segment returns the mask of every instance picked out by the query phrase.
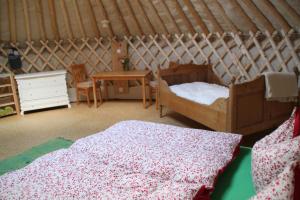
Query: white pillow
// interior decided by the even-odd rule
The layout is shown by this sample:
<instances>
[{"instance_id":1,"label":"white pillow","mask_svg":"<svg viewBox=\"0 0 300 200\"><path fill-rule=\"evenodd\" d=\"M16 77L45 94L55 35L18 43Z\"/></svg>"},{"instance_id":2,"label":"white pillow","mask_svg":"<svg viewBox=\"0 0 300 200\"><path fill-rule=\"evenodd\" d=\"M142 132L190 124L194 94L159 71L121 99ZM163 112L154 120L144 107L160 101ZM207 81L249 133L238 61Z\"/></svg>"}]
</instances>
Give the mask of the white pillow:
<instances>
[{"instance_id":1,"label":"white pillow","mask_svg":"<svg viewBox=\"0 0 300 200\"><path fill-rule=\"evenodd\" d=\"M292 200L294 199L295 179L295 168L298 164L299 167L299 161L295 161L285 167L284 171L279 174L276 178L272 180L272 182L268 185L263 190L259 192L253 197L249 200Z\"/></svg>"},{"instance_id":2,"label":"white pillow","mask_svg":"<svg viewBox=\"0 0 300 200\"><path fill-rule=\"evenodd\" d=\"M290 118L287 120L274 131L270 134L257 142L255 144L252 150L252 175L255 188L257 192L261 191L265 187L272 182L272 180L278 176L285 168L288 164L300 158L300 136L293 138L293 134L295 113L295 108Z\"/></svg>"},{"instance_id":3,"label":"white pillow","mask_svg":"<svg viewBox=\"0 0 300 200\"><path fill-rule=\"evenodd\" d=\"M294 161L300 160L300 136L296 137L296 138L282 142L277 144L271 145L263 149L256 150L252 150L252 176L255 188L258 193L262 190L276 178L285 168L288 164Z\"/></svg>"}]
</instances>

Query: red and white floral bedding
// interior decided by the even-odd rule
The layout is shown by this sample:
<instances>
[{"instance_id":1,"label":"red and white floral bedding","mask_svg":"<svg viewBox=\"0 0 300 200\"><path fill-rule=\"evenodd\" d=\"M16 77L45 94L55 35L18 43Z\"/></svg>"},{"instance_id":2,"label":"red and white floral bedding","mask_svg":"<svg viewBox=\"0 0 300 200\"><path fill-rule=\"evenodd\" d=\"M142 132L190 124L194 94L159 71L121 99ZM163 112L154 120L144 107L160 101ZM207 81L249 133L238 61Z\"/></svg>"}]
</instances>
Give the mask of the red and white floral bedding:
<instances>
[{"instance_id":1,"label":"red and white floral bedding","mask_svg":"<svg viewBox=\"0 0 300 200\"><path fill-rule=\"evenodd\" d=\"M139 121L124 121L117 124L100 133L78 140L68 149L59 150L48 154L37 159L32 163L24 168L4 175L0 177L0 199L119 199L187 199L200 198L208 194L213 189L217 176L228 164L232 160L241 140L240 135L185 128Z\"/></svg>"}]
</instances>

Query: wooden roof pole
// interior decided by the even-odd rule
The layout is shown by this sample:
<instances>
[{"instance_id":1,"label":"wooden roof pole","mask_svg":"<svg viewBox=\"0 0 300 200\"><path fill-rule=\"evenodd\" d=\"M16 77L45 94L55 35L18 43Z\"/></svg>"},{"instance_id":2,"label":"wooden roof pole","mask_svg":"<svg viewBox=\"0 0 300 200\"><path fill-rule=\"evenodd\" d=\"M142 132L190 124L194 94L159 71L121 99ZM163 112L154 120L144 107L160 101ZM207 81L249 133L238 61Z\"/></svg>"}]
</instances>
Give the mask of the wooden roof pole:
<instances>
[{"instance_id":1,"label":"wooden roof pole","mask_svg":"<svg viewBox=\"0 0 300 200\"><path fill-rule=\"evenodd\" d=\"M175 8L180 17L183 21L185 25L189 31L190 33L194 34L196 32L193 26L183 11L179 3L178 4L178 0L173 0L175 1L171 1L175 3Z\"/></svg>"},{"instance_id":2,"label":"wooden roof pole","mask_svg":"<svg viewBox=\"0 0 300 200\"><path fill-rule=\"evenodd\" d=\"M245 12L237 2L238 1L235 0L231 1L231 3L233 6L237 8L237 9L240 13L240 17L242 17L249 26L249 29L254 32L258 31L257 30L257 27L253 21L251 19Z\"/></svg>"},{"instance_id":3,"label":"wooden roof pole","mask_svg":"<svg viewBox=\"0 0 300 200\"><path fill-rule=\"evenodd\" d=\"M2 34L1 35L2 32L2 18L0 14L0 43L2 41L2 37L1 36ZM1 64L0 66L1 68Z\"/></svg>"},{"instance_id":4,"label":"wooden roof pole","mask_svg":"<svg viewBox=\"0 0 300 200\"><path fill-rule=\"evenodd\" d=\"M57 21L55 8L54 1L52 0L48 0L48 5L51 22L51 26L54 36L55 40L59 40L60 38L60 34L59 36Z\"/></svg>"},{"instance_id":5,"label":"wooden roof pole","mask_svg":"<svg viewBox=\"0 0 300 200\"><path fill-rule=\"evenodd\" d=\"M203 33L208 34L209 32L208 28L207 27L198 14L190 0L183 0L184 4L185 4L189 11L192 15L194 19L195 19L197 24L200 28Z\"/></svg>"},{"instance_id":6,"label":"wooden roof pole","mask_svg":"<svg viewBox=\"0 0 300 200\"><path fill-rule=\"evenodd\" d=\"M99 38L101 34L97 24L97 22L96 18L95 13L91 4L91 0L87 0L86 2L87 2L88 7L90 11L90 15L91 23L93 30L97 38Z\"/></svg>"},{"instance_id":7,"label":"wooden roof pole","mask_svg":"<svg viewBox=\"0 0 300 200\"><path fill-rule=\"evenodd\" d=\"M68 12L65 4L65 0L60 0L62 10L64 22L67 30L69 39L73 39L73 33L70 25L70 21Z\"/></svg>"},{"instance_id":8,"label":"wooden roof pole","mask_svg":"<svg viewBox=\"0 0 300 200\"><path fill-rule=\"evenodd\" d=\"M75 12L77 19L80 30L82 37L86 38L84 37L86 37L86 33L84 28L81 15L79 9L77 0L72 0L75 11Z\"/></svg>"},{"instance_id":9,"label":"wooden roof pole","mask_svg":"<svg viewBox=\"0 0 300 200\"><path fill-rule=\"evenodd\" d=\"M262 12L269 12L265 14L267 15L266 16L269 20L274 26L277 29L282 29L286 32L289 31L290 27L288 23L285 20L279 13L273 5L267 0L253 0L257 7L258 8L262 10Z\"/></svg>"},{"instance_id":10,"label":"wooden roof pole","mask_svg":"<svg viewBox=\"0 0 300 200\"><path fill-rule=\"evenodd\" d=\"M260 30L265 31L263 30L268 30L269 32L273 32L274 30L274 28L271 23L259 10L252 1L237 0L238 4L239 3L243 10L245 10L245 11L252 20L253 21L257 23Z\"/></svg>"},{"instance_id":11,"label":"wooden roof pole","mask_svg":"<svg viewBox=\"0 0 300 200\"><path fill-rule=\"evenodd\" d=\"M140 2L140 0L136 0L137 4L139 8L137 9L139 9L143 12L141 12L146 21L148 26L150 27L152 34L155 34L155 30L154 27L146 13L145 9L143 7Z\"/></svg>"},{"instance_id":12,"label":"wooden roof pole","mask_svg":"<svg viewBox=\"0 0 300 200\"><path fill-rule=\"evenodd\" d=\"M37 15L37 18L39 26L40 35L42 40L46 40L46 35L44 23L44 16L41 3L41 0L35 0L35 7Z\"/></svg>"},{"instance_id":13,"label":"wooden roof pole","mask_svg":"<svg viewBox=\"0 0 300 200\"><path fill-rule=\"evenodd\" d=\"M28 10L27 0L22 0L23 10L25 25L26 34L27 38L27 41L31 41L32 39L31 35L30 22Z\"/></svg>"},{"instance_id":14,"label":"wooden roof pole","mask_svg":"<svg viewBox=\"0 0 300 200\"><path fill-rule=\"evenodd\" d=\"M160 2L164 5L162 6L166 9L169 16L172 20L172 21L177 33L181 33L181 31L178 25L177 25L175 17L173 16L170 10L165 1L166 0L160 0Z\"/></svg>"},{"instance_id":15,"label":"wooden roof pole","mask_svg":"<svg viewBox=\"0 0 300 200\"><path fill-rule=\"evenodd\" d=\"M14 0L7 0L8 6L9 22L10 38L11 42L16 43L17 41L16 23L15 9L15 5Z\"/></svg>"},{"instance_id":16,"label":"wooden roof pole","mask_svg":"<svg viewBox=\"0 0 300 200\"><path fill-rule=\"evenodd\" d=\"M129 0L125 0L125 1L129 8L129 11L132 16L134 20L137 25L138 29L140 35L144 35L144 33L142 29L141 24L139 22L135 13Z\"/></svg>"},{"instance_id":17,"label":"wooden roof pole","mask_svg":"<svg viewBox=\"0 0 300 200\"><path fill-rule=\"evenodd\" d=\"M224 31L218 22L215 17L210 10L204 1L200 0L201 1L197 1L197 2L201 7L205 13L206 16L211 23L212 23L214 31L215 32L223 33Z\"/></svg>"},{"instance_id":18,"label":"wooden roof pole","mask_svg":"<svg viewBox=\"0 0 300 200\"><path fill-rule=\"evenodd\" d=\"M169 33L169 32L165 24L162 19L157 10L153 4L152 0L148 2L150 3L149 4L154 11L157 16L158 16L160 23L161 23L165 33Z\"/></svg>"},{"instance_id":19,"label":"wooden roof pole","mask_svg":"<svg viewBox=\"0 0 300 200\"><path fill-rule=\"evenodd\" d=\"M225 12L223 8L218 1L219 0L207 0L213 2L215 7L218 11L223 17L223 19L226 23L230 25L231 29L235 32L238 32L239 31L237 27L235 25L229 18Z\"/></svg>"},{"instance_id":20,"label":"wooden roof pole","mask_svg":"<svg viewBox=\"0 0 300 200\"><path fill-rule=\"evenodd\" d=\"M296 29L299 29L300 25L300 17L297 13L287 2L288 1L284 1L276 0L277 1L271 0L272 3L282 15L291 26Z\"/></svg>"},{"instance_id":21,"label":"wooden roof pole","mask_svg":"<svg viewBox=\"0 0 300 200\"><path fill-rule=\"evenodd\" d=\"M104 19L109 22L108 25L108 32L111 38L115 33L113 31L111 24L110 24L108 16L106 11L102 2L102 0L96 0L96 4L99 6L101 14L102 13L103 13Z\"/></svg>"},{"instance_id":22,"label":"wooden roof pole","mask_svg":"<svg viewBox=\"0 0 300 200\"><path fill-rule=\"evenodd\" d=\"M116 9L119 19L120 20L122 24L125 29L125 35L128 35L126 36L130 35L130 32L125 20L122 14L119 6L116 0L111 0L112 3Z\"/></svg>"}]
</instances>

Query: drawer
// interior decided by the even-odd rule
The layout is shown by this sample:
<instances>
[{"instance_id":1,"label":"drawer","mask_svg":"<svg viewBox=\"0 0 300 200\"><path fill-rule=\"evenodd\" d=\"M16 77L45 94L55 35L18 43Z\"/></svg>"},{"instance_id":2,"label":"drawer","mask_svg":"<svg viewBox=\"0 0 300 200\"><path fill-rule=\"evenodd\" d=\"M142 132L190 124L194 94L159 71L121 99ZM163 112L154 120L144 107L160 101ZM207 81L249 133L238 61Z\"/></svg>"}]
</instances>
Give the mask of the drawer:
<instances>
[{"instance_id":1,"label":"drawer","mask_svg":"<svg viewBox=\"0 0 300 200\"><path fill-rule=\"evenodd\" d=\"M50 98L60 96L66 96L67 94L67 90L66 86L53 86L55 87L39 88L33 88L21 91L19 94L21 103L23 101L41 99Z\"/></svg>"},{"instance_id":2,"label":"drawer","mask_svg":"<svg viewBox=\"0 0 300 200\"><path fill-rule=\"evenodd\" d=\"M54 107L59 106L68 105L68 102L64 101L58 101L54 102L46 104L42 104L25 107L22 107L22 111L26 111L40 109Z\"/></svg>"},{"instance_id":3,"label":"drawer","mask_svg":"<svg viewBox=\"0 0 300 200\"><path fill-rule=\"evenodd\" d=\"M60 96L60 97L51 98L47 99L41 99L33 101L26 101L20 102L21 108L21 110L34 110L34 109L50 107L57 105L65 105L69 104L69 100L68 97L64 96Z\"/></svg>"},{"instance_id":4,"label":"drawer","mask_svg":"<svg viewBox=\"0 0 300 200\"><path fill-rule=\"evenodd\" d=\"M18 86L20 90L30 88L39 88L51 86L62 85L66 85L66 80L64 75L59 75L61 76L45 77L40 77L38 78L17 80Z\"/></svg>"}]
</instances>

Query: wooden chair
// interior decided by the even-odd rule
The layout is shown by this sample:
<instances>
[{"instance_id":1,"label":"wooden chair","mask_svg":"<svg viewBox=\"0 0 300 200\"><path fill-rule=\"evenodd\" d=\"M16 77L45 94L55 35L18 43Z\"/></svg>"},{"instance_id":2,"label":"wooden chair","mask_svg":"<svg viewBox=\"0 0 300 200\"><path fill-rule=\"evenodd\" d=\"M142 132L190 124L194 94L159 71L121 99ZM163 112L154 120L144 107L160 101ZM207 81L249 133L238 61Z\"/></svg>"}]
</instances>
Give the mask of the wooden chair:
<instances>
[{"instance_id":1,"label":"wooden chair","mask_svg":"<svg viewBox=\"0 0 300 200\"><path fill-rule=\"evenodd\" d=\"M149 95L150 103L151 106L152 104L152 96L154 93L155 97L156 104L156 110L158 110L159 106L159 93L158 76L157 71L153 71L152 74L152 79L153 80L149 81L150 97Z\"/></svg>"},{"instance_id":2,"label":"wooden chair","mask_svg":"<svg viewBox=\"0 0 300 200\"><path fill-rule=\"evenodd\" d=\"M85 65L83 64L73 64L75 65L71 65L71 70L73 78L73 79L76 89L77 104L79 104L80 96L81 95L86 96L88 105L90 108L90 93L94 92L93 91L93 82L90 80L88 80L87 71L86 73ZM102 101L102 98L101 91L100 87L97 87L97 92L99 96L100 101Z\"/></svg>"},{"instance_id":3,"label":"wooden chair","mask_svg":"<svg viewBox=\"0 0 300 200\"><path fill-rule=\"evenodd\" d=\"M152 100L151 98L153 94L155 94L156 106L156 110L158 110L159 106L159 93L158 76L158 71L155 71L151 74L153 74L153 78L152 79L149 83L150 88L150 92L151 96L149 97L150 99L150 104L152 104ZM178 63L171 61L170 60L169 67L170 68L177 68L175 67L179 64Z\"/></svg>"},{"instance_id":4,"label":"wooden chair","mask_svg":"<svg viewBox=\"0 0 300 200\"><path fill-rule=\"evenodd\" d=\"M158 89L159 91L158 85L158 81L156 80L152 80L154 81L150 81L149 84L151 92L151 94L155 94L156 106L156 110L158 110L159 104L159 93ZM148 97L151 99L152 96ZM152 102L151 100L150 102Z\"/></svg>"}]
</instances>

